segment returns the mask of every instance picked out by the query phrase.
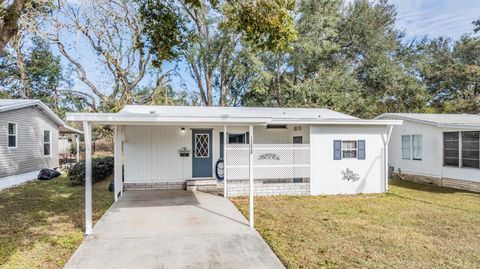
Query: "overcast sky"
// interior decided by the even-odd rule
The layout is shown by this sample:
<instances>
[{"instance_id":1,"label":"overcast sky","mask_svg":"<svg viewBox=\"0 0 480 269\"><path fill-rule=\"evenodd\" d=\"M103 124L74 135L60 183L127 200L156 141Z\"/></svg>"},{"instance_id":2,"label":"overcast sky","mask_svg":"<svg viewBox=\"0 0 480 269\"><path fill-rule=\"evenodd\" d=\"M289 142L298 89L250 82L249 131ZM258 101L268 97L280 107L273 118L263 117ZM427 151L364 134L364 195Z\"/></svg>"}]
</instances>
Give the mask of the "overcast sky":
<instances>
[{"instance_id":1,"label":"overcast sky","mask_svg":"<svg viewBox=\"0 0 480 269\"><path fill-rule=\"evenodd\" d=\"M480 17L480 0L390 0L390 2L396 6L398 14L397 23L398 28L405 31L407 40L420 39L427 36L432 38L442 36L448 36L454 39L458 39L462 34L473 31L472 21ZM96 70L94 62L90 61L85 64L88 74L93 81L103 81L106 89L110 83L105 83L105 77ZM189 90L193 90L195 86L189 75L188 70L178 70L185 79L186 86ZM86 90L87 88L82 82L75 78L74 87L77 90ZM152 84L151 77L145 77L142 85ZM180 80L175 78L173 83L174 87L180 87ZM94 57L93 53L90 57L86 57L83 59L90 59ZM172 64L167 64L167 69L171 68ZM62 62L67 63L63 58Z\"/></svg>"}]
</instances>

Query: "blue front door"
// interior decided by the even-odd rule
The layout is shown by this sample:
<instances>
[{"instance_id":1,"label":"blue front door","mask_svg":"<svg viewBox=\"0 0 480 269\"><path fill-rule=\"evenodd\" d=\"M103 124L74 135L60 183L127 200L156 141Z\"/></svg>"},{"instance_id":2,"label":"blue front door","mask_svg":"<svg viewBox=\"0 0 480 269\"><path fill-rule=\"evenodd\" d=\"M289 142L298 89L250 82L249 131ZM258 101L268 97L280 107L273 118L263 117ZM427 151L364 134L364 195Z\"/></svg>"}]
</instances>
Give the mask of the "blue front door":
<instances>
[{"instance_id":1,"label":"blue front door","mask_svg":"<svg viewBox=\"0 0 480 269\"><path fill-rule=\"evenodd\" d=\"M193 129L192 132L192 177L197 178L212 177L212 130Z\"/></svg>"}]
</instances>

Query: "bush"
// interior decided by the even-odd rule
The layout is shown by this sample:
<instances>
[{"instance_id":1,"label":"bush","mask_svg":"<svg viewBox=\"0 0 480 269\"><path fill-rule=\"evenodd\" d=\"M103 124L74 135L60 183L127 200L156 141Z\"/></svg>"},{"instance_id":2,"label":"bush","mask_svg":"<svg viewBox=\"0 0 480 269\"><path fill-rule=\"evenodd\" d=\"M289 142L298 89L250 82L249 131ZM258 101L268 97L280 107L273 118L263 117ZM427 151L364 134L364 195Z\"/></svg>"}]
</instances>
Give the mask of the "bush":
<instances>
[{"instance_id":1,"label":"bush","mask_svg":"<svg viewBox=\"0 0 480 269\"><path fill-rule=\"evenodd\" d=\"M92 158L92 183L98 182L103 180L113 173L114 165L114 158L110 156L106 157ZM68 174L70 179L70 182L74 185L85 185L85 161L80 161L68 170Z\"/></svg>"}]
</instances>

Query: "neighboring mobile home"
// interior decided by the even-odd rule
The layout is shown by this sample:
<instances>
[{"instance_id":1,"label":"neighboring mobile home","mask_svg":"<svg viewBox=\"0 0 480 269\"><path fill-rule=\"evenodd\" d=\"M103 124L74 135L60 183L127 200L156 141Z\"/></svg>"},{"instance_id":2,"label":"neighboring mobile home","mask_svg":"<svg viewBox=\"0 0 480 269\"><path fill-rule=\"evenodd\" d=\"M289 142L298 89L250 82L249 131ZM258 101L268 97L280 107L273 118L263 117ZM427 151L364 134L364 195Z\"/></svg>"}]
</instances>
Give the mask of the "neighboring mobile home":
<instances>
[{"instance_id":1,"label":"neighboring mobile home","mask_svg":"<svg viewBox=\"0 0 480 269\"><path fill-rule=\"evenodd\" d=\"M394 127L392 133L389 146L389 163L396 171L400 171L407 179L426 182L444 186L480 192L480 115L476 114L425 114L403 113L387 113L376 118L392 120L396 119L405 121L403 125Z\"/></svg>"},{"instance_id":2,"label":"neighboring mobile home","mask_svg":"<svg viewBox=\"0 0 480 269\"><path fill-rule=\"evenodd\" d=\"M91 171L88 163L91 153L90 137L92 124L114 126L115 172L115 198L122 194L123 189L168 188L184 189L189 187L213 184L220 187L225 195L273 195L278 194L311 195L336 194L377 193L387 191L387 144L389 131L393 125L402 123L397 120L364 120L326 109L286 108L211 107L153 106L128 106L117 113L67 113L67 121L83 122L86 140L87 188ZM224 180L217 185L216 174L223 174ZM91 208L91 200L87 199L87 208ZM87 224L87 235L91 225ZM87 214L87 221L92 218Z\"/></svg>"},{"instance_id":3,"label":"neighboring mobile home","mask_svg":"<svg viewBox=\"0 0 480 269\"><path fill-rule=\"evenodd\" d=\"M68 126L44 104L38 100L14 99L0 99L0 189L7 188L36 178L40 170L44 168L53 168L59 166L58 149L59 133L74 133L78 134L82 132Z\"/></svg>"}]
</instances>

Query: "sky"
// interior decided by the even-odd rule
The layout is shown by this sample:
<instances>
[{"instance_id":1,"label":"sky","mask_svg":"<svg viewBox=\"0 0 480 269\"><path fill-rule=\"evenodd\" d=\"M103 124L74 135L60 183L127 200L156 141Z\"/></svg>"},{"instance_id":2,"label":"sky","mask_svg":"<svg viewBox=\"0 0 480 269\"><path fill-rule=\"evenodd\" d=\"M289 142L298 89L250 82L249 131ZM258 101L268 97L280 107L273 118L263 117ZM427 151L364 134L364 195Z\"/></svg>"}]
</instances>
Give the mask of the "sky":
<instances>
[{"instance_id":1,"label":"sky","mask_svg":"<svg viewBox=\"0 0 480 269\"><path fill-rule=\"evenodd\" d=\"M473 30L472 22L480 17L480 0L390 0L390 3L395 5L397 9L397 27L405 32L405 38L407 42L415 39L419 40L426 36L433 38L441 36L448 36L454 39L458 39L464 34ZM98 71L98 67L92 59L96 56L85 51L78 54L85 54L82 58L86 67L88 75L94 83L101 85L106 89L111 85L106 79L105 75ZM186 66L181 63L179 72L182 76L183 80L174 77L172 83L174 88L178 88L184 85L189 90L195 89L195 85ZM73 72L74 86L74 90L88 91L86 86L76 78L76 74ZM152 76L148 76L143 79L142 85L153 84ZM166 63L165 69L171 68L174 64ZM64 59L63 63L68 63Z\"/></svg>"}]
</instances>

